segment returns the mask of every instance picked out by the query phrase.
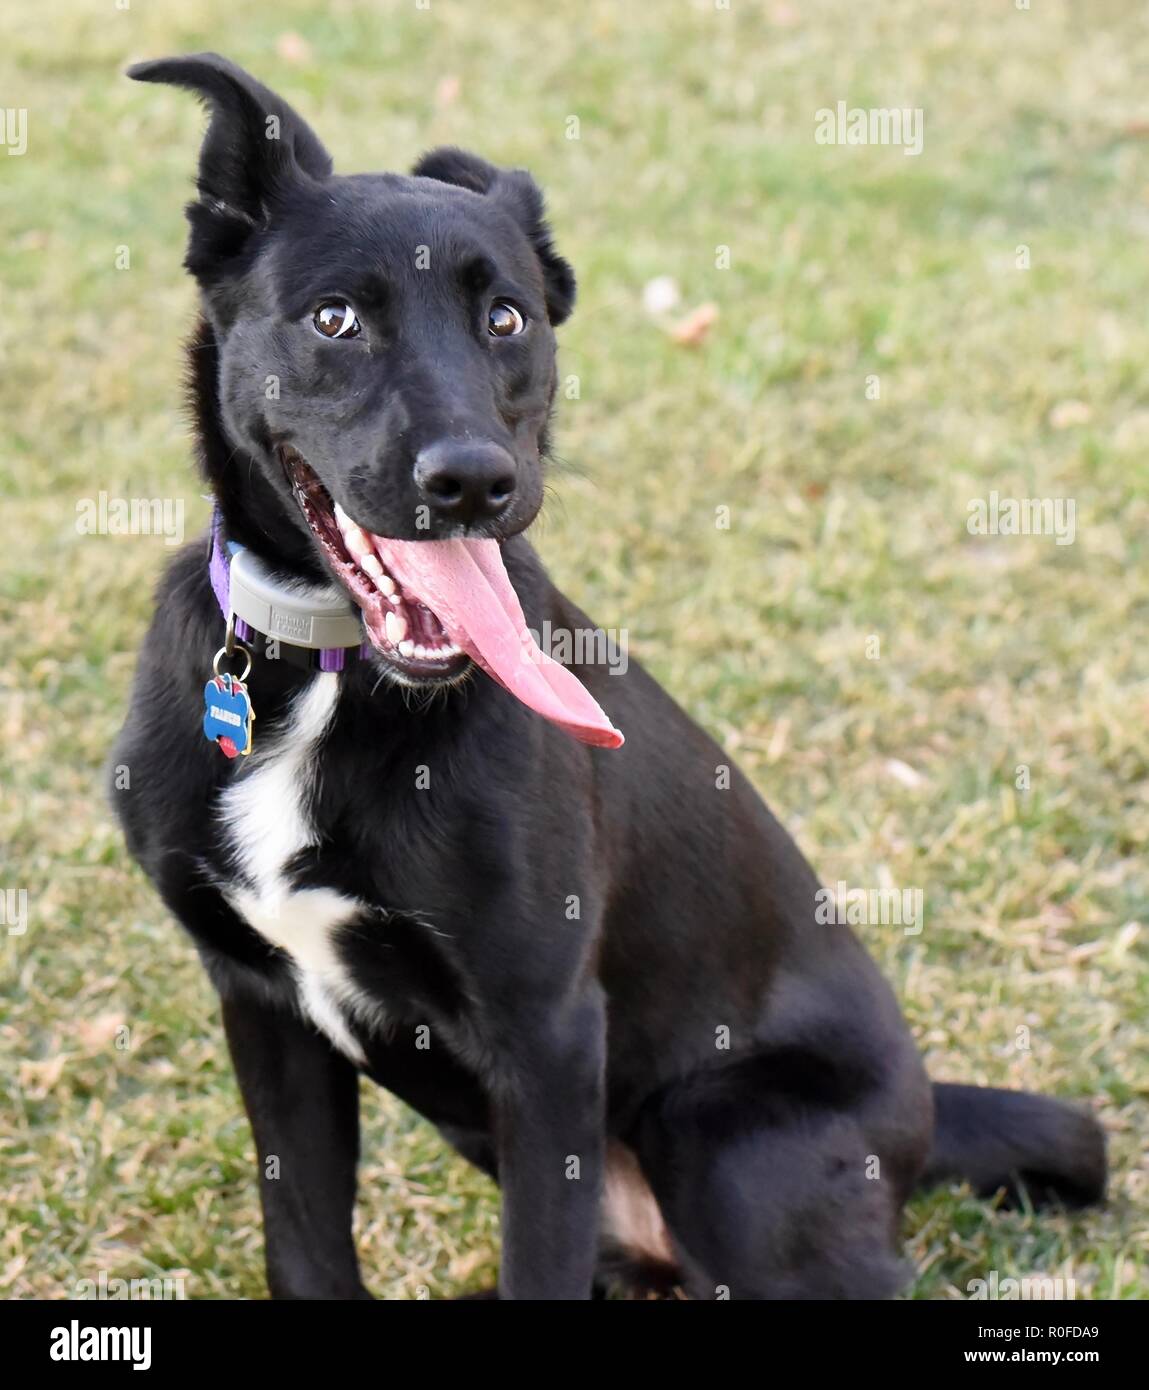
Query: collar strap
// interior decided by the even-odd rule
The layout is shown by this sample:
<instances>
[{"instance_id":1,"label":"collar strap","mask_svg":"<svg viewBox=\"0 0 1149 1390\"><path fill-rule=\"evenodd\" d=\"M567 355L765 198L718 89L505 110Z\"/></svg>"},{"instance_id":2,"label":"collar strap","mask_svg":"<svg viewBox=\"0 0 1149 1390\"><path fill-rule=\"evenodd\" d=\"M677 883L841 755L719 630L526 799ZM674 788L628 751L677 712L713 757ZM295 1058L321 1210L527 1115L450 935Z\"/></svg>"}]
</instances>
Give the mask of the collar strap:
<instances>
[{"instance_id":1,"label":"collar strap","mask_svg":"<svg viewBox=\"0 0 1149 1390\"><path fill-rule=\"evenodd\" d=\"M209 568L211 585L225 622L235 618L235 636L245 643L262 636L264 653L273 641L297 657L291 664L313 665L323 671L341 671L348 662L366 656L371 648L363 640L362 619L356 606L335 586L303 586L278 579L248 548L224 540L219 507L213 511Z\"/></svg>"}]
</instances>

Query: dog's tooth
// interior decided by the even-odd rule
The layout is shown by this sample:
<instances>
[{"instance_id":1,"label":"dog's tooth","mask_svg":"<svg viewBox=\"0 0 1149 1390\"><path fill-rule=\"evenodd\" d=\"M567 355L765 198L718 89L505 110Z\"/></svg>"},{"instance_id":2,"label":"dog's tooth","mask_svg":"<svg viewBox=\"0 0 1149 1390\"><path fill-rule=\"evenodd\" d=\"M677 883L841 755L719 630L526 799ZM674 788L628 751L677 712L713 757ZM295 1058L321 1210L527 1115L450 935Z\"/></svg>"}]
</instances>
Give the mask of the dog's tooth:
<instances>
[{"instance_id":1,"label":"dog's tooth","mask_svg":"<svg viewBox=\"0 0 1149 1390\"><path fill-rule=\"evenodd\" d=\"M385 629L388 640L398 646L407 637L408 627L406 620L392 611L388 611L385 617Z\"/></svg>"},{"instance_id":2,"label":"dog's tooth","mask_svg":"<svg viewBox=\"0 0 1149 1390\"><path fill-rule=\"evenodd\" d=\"M350 553L363 561L368 554L374 554L370 540L366 532L347 515L337 501L334 505L334 515L341 534Z\"/></svg>"},{"instance_id":3,"label":"dog's tooth","mask_svg":"<svg viewBox=\"0 0 1149 1390\"><path fill-rule=\"evenodd\" d=\"M418 659L422 660L426 660L430 654L427 649L423 644L415 644L413 651L414 656Z\"/></svg>"},{"instance_id":4,"label":"dog's tooth","mask_svg":"<svg viewBox=\"0 0 1149 1390\"><path fill-rule=\"evenodd\" d=\"M365 532L352 521L342 533L349 552L361 560L374 553L369 540Z\"/></svg>"},{"instance_id":5,"label":"dog's tooth","mask_svg":"<svg viewBox=\"0 0 1149 1390\"><path fill-rule=\"evenodd\" d=\"M401 655L410 658L414 653L414 644L409 640L404 640L399 643L398 649Z\"/></svg>"},{"instance_id":6,"label":"dog's tooth","mask_svg":"<svg viewBox=\"0 0 1149 1390\"><path fill-rule=\"evenodd\" d=\"M396 585L394 581L387 573L374 550L370 550L359 558L359 563L371 576L380 592L389 597L396 592Z\"/></svg>"}]
</instances>

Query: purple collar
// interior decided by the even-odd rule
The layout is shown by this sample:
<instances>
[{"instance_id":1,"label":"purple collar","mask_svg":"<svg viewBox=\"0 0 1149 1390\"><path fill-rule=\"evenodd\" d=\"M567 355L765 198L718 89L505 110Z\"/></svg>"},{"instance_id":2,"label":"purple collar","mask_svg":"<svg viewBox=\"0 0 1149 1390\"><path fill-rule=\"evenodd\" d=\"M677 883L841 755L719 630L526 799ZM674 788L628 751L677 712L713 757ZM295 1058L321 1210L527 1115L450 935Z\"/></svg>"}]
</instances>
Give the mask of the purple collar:
<instances>
[{"instance_id":1,"label":"purple collar","mask_svg":"<svg viewBox=\"0 0 1149 1390\"><path fill-rule=\"evenodd\" d=\"M225 621L229 621L232 616L230 597L231 585L230 567L232 556L242 551L243 547L234 542L227 542L224 537L221 513L218 506L213 510L209 567L209 576L213 591ZM369 655L369 643L319 648L307 647L292 643L286 638L276 635L274 640L298 653L309 653L317 669L327 672L339 672L351 660ZM236 613L235 618L235 636L242 642L251 643L256 636L264 636Z\"/></svg>"}]
</instances>

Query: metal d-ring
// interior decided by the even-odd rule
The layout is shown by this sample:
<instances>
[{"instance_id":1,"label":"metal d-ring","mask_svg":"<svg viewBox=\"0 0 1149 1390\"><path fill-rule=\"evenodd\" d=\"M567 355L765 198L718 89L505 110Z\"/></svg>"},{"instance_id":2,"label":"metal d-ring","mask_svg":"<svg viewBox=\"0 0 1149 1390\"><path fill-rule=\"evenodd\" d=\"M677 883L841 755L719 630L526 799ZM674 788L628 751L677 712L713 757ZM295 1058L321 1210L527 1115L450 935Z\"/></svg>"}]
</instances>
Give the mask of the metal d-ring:
<instances>
[{"instance_id":1,"label":"metal d-ring","mask_svg":"<svg viewBox=\"0 0 1149 1390\"><path fill-rule=\"evenodd\" d=\"M241 683L247 679L252 667L252 654L250 649L235 636L236 618L234 613L229 616L224 646L219 649L213 659L213 674L217 679L220 675L219 664L223 657L231 657L237 650L243 653L247 662L241 675L231 677Z\"/></svg>"}]
</instances>

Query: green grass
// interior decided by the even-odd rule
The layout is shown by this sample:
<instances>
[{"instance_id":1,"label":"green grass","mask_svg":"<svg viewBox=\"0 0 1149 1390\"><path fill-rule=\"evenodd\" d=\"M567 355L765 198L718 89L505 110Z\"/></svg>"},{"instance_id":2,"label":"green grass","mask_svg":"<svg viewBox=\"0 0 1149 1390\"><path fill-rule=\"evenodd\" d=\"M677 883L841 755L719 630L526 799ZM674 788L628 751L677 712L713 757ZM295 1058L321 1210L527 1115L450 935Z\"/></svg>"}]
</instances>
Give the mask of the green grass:
<instances>
[{"instance_id":1,"label":"green grass","mask_svg":"<svg viewBox=\"0 0 1149 1390\"><path fill-rule=\"evenodd\" d=\"M449 141L534 170L547 187L560 245L581 273L581 306L561 335L564 372L579 376L579 398L562 403L554 493L536 536L557 580L606 626L628 628L634 651L748 770L828 881L924 887L925 932L864 928L936 1076L1038 1088L1094 1106L1112 1138L1112 1199L1085 1215L1005 1213L954 1188L912 1202L906 1227L917 1298L955 1298L987 1271L1073 1275L1080 1297L1148 1297L1149 1177L1146 1173L1149 620L1149 139L1149 21L1126 3L880 3L772 3L544 6L527 0L315 3L29 6L1 0L0 105L29 110L28 153L0 159L0 489L7 529L0 590L3 886L29 892L27 934L3 937L0 1295L68 1297L78 1279L187 1271L189 1297L261 1296L263 1288L253 1157L210 990L190 947L125 854L99 788L166 547L155 538L78 536L76 501L98 494L184 498L191 529L206 519L181 408L181 341L194 317L194 290L178 269L201 118L188 96L121 80L126 61L213 46L250 67L312 118L344 170L408 166L423 148ZM495 1196L398 1103L368 1092L358 1236L368 1283L382 1297L439 1296L489 1282L498 1262ZM815 145L815 111L837 103L924 108L925 152ZM989 493L1076 499L1077 542L969 536L966 504ZM686 311L713 302L719 319L701 347L682 348L642 309L642 285L659 274L677 279ZM310 46L303 62L278 51L292 30Z\"/></svg>"}]
</instances>

